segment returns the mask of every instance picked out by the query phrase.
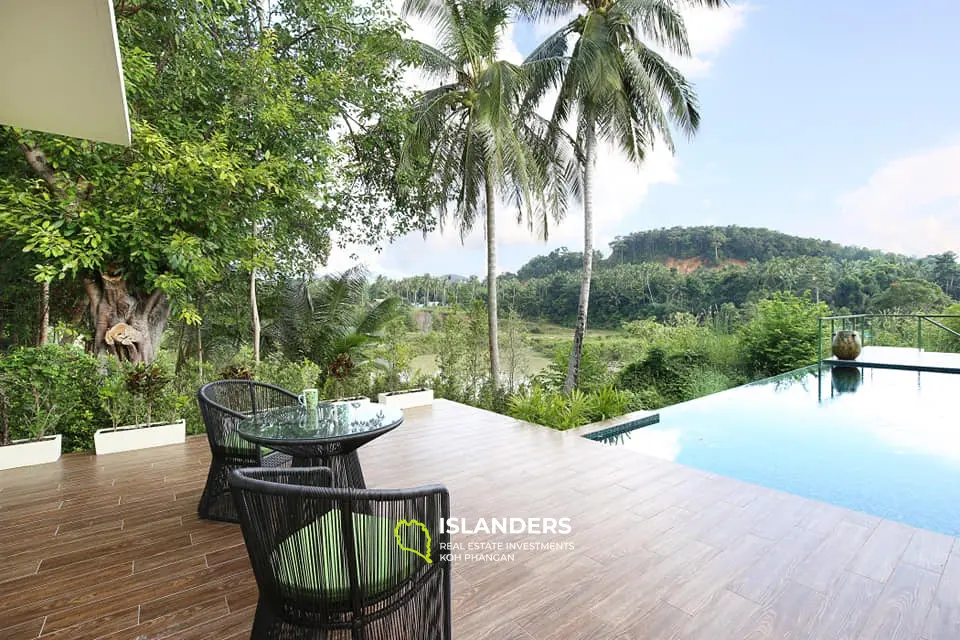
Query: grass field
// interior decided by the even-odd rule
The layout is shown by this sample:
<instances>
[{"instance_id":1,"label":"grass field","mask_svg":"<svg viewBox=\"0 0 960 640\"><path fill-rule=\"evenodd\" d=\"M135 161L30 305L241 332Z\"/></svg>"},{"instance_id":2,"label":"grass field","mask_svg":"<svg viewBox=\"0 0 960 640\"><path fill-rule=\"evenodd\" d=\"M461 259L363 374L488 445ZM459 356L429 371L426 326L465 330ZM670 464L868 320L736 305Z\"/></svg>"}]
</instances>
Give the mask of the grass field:
<instances>
[{"instance_id":1,"label":"grass field","mask_svg":"<svg viewBox=\"0 0 960 640\"><path fill-rule=\"evenodd\" d=\"M525 364L523 373L527 376L533 376L541 372L549 366L551 359L537 352L532 349L528 348L525 354ZM415 375L418 372L425 375L434 375L437 371L436 354L423 354L412 359L411 368Z\"/></svg>"},{"instance_id":2,"label":"grass field","mask_svg":"<svg viewBox=\"0 0 960 640\"><path fill-rule=\"evenodd\" d=\"M533 376L543 371L549 366L558 347L562 346L569 348L573 332L572 328L543 322L525 322L524 340L527 344L524 353L525 364L523 373L527 376ZM588 329L586 339L587 344L597 344L606 347L605 352L614 366L620 361L619 355L624 349L619 348L636 341L623 331L618 329ZM436 354L427 352L412 358L411 369L414 374L434 375L437 371Z\"/></svg>"}]
</instances>

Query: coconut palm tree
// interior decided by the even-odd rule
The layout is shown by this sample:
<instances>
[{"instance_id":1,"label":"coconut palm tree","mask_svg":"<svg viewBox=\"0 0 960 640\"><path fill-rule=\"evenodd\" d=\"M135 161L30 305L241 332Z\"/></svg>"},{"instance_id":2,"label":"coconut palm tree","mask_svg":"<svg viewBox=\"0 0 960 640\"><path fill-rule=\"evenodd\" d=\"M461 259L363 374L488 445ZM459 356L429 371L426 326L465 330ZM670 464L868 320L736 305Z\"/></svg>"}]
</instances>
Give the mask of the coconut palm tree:
<instances>
[{"instance_id":1,"label":"coconut palm tree","mask_svg":"<svg viewBox=\"0 0 960 640\"><path fill-rule=\"evenodd\" d=\"M527 68L498 58L503 32L509 21L509 5L499 0L405 0L404 15L419 17L433 23L437 46L414 40L422 71L440 84L420 95L414 110L412 130L405 142L401 163L429 175L441 194L437 207L441 225L451 213L463 237L471 231L478 217L486 220L489 359L491 380L497 384L500 379L498 336L496 213L498 199L517 207L517 215L546 238L549 220L563 217L570 194L579 197L578 174L571 144L550 144L547 121L531 113L520 119L520 104L530 85Z\"/></svg>"},{"instance_id":2,"label":"coconut palm tree","mask_svg":"<svg viewBox=\"0 0 960 640\"><path fill-rule=\"evenodd\" d=\"M564 386L567 393L577 385L587 320L593 259L593 216L592 195L598 142L614 143L631 161L639 164L657 139L673 150L671 123L688 136L696 132L700 121L697 98L693 89L680 72L652 47L665 48L683 57L691 54L684 22L678 8L680 3L711 8L723 6L726 0L529 0L523 13L538 20L577 14L529 55L524 65L531 69L532 87L526 98L527 108L534 108L552 88L557 90L550 123L555 133L572 124L584 159L582 181L584 225L583 273L573 346Z\"/></svg>"}]
</instances>

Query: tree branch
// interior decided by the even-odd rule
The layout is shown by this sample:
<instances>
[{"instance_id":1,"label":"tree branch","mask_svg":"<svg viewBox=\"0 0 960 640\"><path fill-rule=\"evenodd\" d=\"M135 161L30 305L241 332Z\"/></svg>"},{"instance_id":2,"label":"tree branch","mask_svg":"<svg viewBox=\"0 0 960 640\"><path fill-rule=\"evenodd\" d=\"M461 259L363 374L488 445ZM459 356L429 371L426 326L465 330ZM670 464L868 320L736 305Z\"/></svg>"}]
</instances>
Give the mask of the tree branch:
<instances>
[{"instance_id":1,"label":"tree branch","mask_svg":"<svg viewBox=\"0 0 960 640\"><path fill-rule=\"evenodd\" d=\"M127 6L127 0L120 0L119 4L115 5L115 14L117 18L124 17L129 17L135 15L145 8L152 7L154 3L147 1L143 2L137 5Z\"/></svg>"},{"instance_id":2,"label":"tree branch","mask_svg":"<svg viewBox=\"0 0 960 640\"><path fill-rule=\"evenodd\" d=\"M44 180L51 193L61 199L66 200L68 195L65 185L73 182L61 173L56 172L48 161L43 151L38 147L29 145L21 142L19 146L30 168ZM75 182L76 191L72 207L77 208L81 201L89 197L93 190L93 185L80 175Z\"/></svg>"},{"instance_id":3,"label":"tree branch","mask_svg":"<svg viewBox=\"0 0 960 640\"><path fill-rule=\"evenodd\" d=\"M37 147L32 147L24 143L20 143L19 146L24 155L27 162L31 169L41 177L47 184L51 192L59 197L65 196L64 190L60 183L57 174L52 167L47 161L45 154Z\"/></svg>"},{"instance_id":4,"label":"tree branch","mask_svg":"<svg viewBox=\"0 0 960 640\"><path fill-rule=\"evenodd\" d=\"M277 54L280 55L285 53L290 49L297 45L302 40L316 33L322 29L327 29L338 32L345 35L353 36L354 34L349 30L336 25L325 25L322 27L315 27L308 29L295 37L285 46L278 49Z\"/></svg>"},{"instance_id":5,"label":"tree branch","mask_svg":"<svg viewBox=\"0 0 960 640\"><path fill-rule=\"evenodd\" d=\"M161 289L156 289L149 296L145 303L144 314L145 317L149 318L154 308L162 298L164 294Z\"/></svg>"}]
</instances>

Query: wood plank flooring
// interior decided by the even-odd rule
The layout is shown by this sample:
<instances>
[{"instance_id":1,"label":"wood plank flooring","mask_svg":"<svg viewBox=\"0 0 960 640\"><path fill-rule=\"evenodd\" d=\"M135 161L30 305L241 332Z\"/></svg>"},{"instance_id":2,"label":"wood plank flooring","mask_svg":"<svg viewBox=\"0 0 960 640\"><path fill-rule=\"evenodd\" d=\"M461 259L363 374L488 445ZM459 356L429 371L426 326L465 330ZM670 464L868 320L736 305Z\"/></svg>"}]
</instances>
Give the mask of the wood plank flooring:
<instances>
[{"instance_id":1,"label":"wood plank flooring","mask_svg":"<svg viewBox=\"0 0 960 640\"><path fill-rule=\"evenodd\" d=\"M431 408L408 410L405 425L361 449L361 460L370 486L407 487L439 481L451 489L454 516L473 529L480 518L570 518L570 535L454 534L454 620L456 639L533 640L780 640L957 640L960 636L960 540L652 458L441 400ZM108 456L70 455L53 464L0 472L0 638L148 640L167 638L230 640L249 637L256 591L238 526L198 520L195 511L210 458L204 438L193 438L185 445ZM469 544L554 543L555 547L471 550Z\"/></svg>"}]
</instances>

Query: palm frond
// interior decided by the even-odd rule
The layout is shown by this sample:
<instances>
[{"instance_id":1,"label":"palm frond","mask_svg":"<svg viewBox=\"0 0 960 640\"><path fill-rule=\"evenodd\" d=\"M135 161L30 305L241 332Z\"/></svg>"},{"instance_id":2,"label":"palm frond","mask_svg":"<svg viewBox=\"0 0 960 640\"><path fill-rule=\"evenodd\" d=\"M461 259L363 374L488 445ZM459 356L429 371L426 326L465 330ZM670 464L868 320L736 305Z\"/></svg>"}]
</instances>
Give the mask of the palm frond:
<instances>
[{"instance_id":1,"label":"palm frond","mask_svg":"<svg viewBox=\"0 0 960 640\"><path fill-rule=\"evenodd\" d=\"M535 22L541 22L558 18L569 15L582 7L581 3L575 0L516 0L515 6L520 17Z\"/></svg>"},{"instance_id":2,"label":"palm frond","mask_svg":"<svg viewBox=\"0 0 960 640\"><path fill-rule=\"evenodd\" d=\"M457 62L444 52L426 43L416 40L410 40L409 43L418 59L417 67L424 71L427 77L444 81L454 76L457 70Z\"/></svg>"},{"instance_id":3,"label":"palm frond","mask_svg":"<svg viewBox=\"0 0 960 640\"><path fill-rule=\"evenodd\" d=\"M640 34L659 46L665 47L681 56L687 56L691 55L686 27L682 16L673 0L617 0L609 13L614 14L621 11L629 17L629 21L636 27Z\"/></svg>"},{"instance_id":4,"label":"palm frond","mask_svg":"<svg viewBox=\"0 0 960 640\"><path fill-rule=\"evenodd\" d=\"M362 334L368 336L376 336L381 333L386 325L396 316L401 304L400 298L396 297L389 297L375 304L369 309L362 313L356 327L356 333Z\"/></svg>"},{"instance_id":5,"label":"palm frond","mask_svg":"<svg viewBox=\"0 0 960 640\"><path fill-rule=\"evenodd\" d=\"M640 42L634 48L639 63L663 100L668 104L670 119L688 135L693 135L697 130L700 123L699 102L693 87L676 68L671 65L660 55Z\"/></svg>"}]
</instances>

